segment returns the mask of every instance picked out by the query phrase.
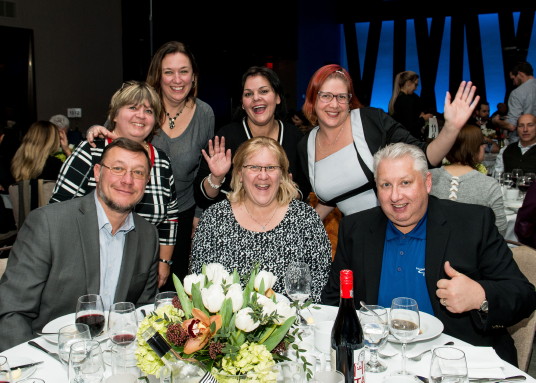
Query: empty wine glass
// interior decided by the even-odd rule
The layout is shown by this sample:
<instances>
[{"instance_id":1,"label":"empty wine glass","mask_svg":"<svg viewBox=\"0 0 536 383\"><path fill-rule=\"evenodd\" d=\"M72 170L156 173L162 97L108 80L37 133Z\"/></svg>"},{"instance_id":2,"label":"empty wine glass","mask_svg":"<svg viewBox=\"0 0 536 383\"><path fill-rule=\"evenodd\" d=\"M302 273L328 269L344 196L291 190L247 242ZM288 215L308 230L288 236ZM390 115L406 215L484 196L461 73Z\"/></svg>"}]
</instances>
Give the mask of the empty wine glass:
<instances>
[{"instance_id":1,"label":"empty wine glass","mask_svg":"<svg viewBox=\"0 0 536 383\"><path fill-rule=\"evenodd\" d=\"M464 351L451 347L438 347L433 350L430 372L430 378L433 383L449 382L450 383L463 383L467 382L468 374L468 370Z\"/></svg>"},{"instance_id":2,"label":"empty wine glass","mask_svg":"<svg viewBox=\"0 0 536 383\"><path fill-rule=\"evenodd\" d=\"M411 375L406 369L406 363L407 359L406 352L407 343L414 339L419 334L420 324L420 318L418 306L415 299L404 297L393 298L389 315L389 326L391 334L402 343L402 363L401 370L395 373L395 375Z\"/></svg>"},{"instance_id":3,"label":"empty wine glass","mask_svg":"<svg viewBox=\"0 0 536 383\"><path fill-rule=\"evenodd\" d=\"M365 305L365 307L361 307L359 313L359 317L363 331L365 345L370 351L370 359L365 366L366 371L374 373L378 372L382 372L386 370L387 366L378 360L378 350L386 341L389 333L388 322L388 315L387 311L384 307L376 305Z\"/></svg>"},{"instance_id":4,"label":"empty wine glass","mask_svg":"<svg viewBox=\"0 0 536 383\"><path fill-rule=\"evenodd\" d=\"M304 262L292 262L288 267L284 277L284 283L286 292L289 298L298 303L298 310L309 297L311 293L312 278L309 265ZM297 321L301 329L307 334L311 333L307 329L308 326L307 321L299 313L297 316Z\"/></svg>"},{"instance_id":5,"label":"empty wine glass","mask_svg":"<svg viewBox=\"0 0 536 383\"><path fill-rule=\"evenodd\" d=\"M92 339L101 334L104 328L105 324L104 308L101 296L97 294L88 294L88 295L79 296L76 308L76 316L75 323L83 323L88 325L90 330Z\"/></svg>"},{"instance_id":6,"label":"empty wine glass","mask_svg":"<svg viewBox=\"0 0 536 383\"><path fill-rule=\"evenodd\" d=\"M1 382L12 383L11 370L7 358L3 356L0 356L0 380Z\"/></svg>"},{"instance_id":7,"label":"empty wine glass","mask_svg":"<svg viewBox=\"0 0 536 383\"><path fill-rule=\"evenodd\" d=\"M497 180L502 187L504 184L504 173L503 171L499 171L494 169L493 172L493 178Z\"/></svg>"},{"instance_id":8,"label":"empty wine glass","mask_svg":"<svg viewBox=\"0 0 536 383\"><path fill-rule=\"evenodd\" d=\"M67 366L69 359L70 346L74 343L85 339L89 340L91 339L90 330L88 325L83 323L77 323L64 326L58 331L58 354L62 362Z\"/></svg>"},{"instance_id":9,"label":"empty wine glass","mask_svg":"<svg viewBox=\"0 0 536 383\"><path fill-rule=\"evenodd\" d=\"M102 382L104 378L105 369L102 355L102 351L98 342L94 340L82 340L72 344L70 349L68 371L69 383L93 383Z\"/></svg>"},{"instance_id":10,"label":"empty wine glass","mask_svg":"<svg viewBox=\"0 0 536 383\"><path fill-rule=\"evenodd\" d=\"M156 293L154 309L156 310L158 307L166 305L172 305L172 302L175 297L177 297L177 292L175 291L164 291L166 292L161 292L157 294Z\"/></svg>"}]
</instances>

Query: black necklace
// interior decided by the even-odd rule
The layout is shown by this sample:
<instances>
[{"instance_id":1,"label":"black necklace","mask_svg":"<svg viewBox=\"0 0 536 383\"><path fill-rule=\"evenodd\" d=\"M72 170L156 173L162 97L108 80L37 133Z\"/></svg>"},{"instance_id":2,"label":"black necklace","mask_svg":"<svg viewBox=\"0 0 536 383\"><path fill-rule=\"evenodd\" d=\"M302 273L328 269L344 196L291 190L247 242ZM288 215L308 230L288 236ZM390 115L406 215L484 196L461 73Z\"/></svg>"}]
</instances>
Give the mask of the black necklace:
<instances>
[{"instance_id":1,"label":"black necklace","mask_svg":"<svg viewBox=\"0 0 536 383\"><path fill-rule=\"evenodd\" d=\"M176 113L176 115L172 118L166 110L165 113L169 120L169 125L170 129L174 129L175 125L175 121L182 113L183 112L186 105L185 103L184 105L180 111Z\"/></svg>"}]
</instances>

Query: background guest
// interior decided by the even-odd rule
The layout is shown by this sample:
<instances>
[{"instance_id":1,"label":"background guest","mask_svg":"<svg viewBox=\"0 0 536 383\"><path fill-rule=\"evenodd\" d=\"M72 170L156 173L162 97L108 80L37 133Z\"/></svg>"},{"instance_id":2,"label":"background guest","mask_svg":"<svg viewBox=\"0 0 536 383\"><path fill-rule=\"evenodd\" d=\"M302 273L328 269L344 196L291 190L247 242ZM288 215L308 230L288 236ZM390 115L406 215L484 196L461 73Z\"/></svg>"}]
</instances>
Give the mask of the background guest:
<instances>
[{"instance_id":1,"label":"background guest","mask_svg":"<svg viewBox=\"0 0 536 383\"><path fill-rule=\"evenodd\" d=\"M536 80L534 77L533 68L531 64L527 62L519 62L514 65L510 71L510 77L513 83L516 88L511 92L508 98L508 113L506 119L501 119L499 115L494 117L493 122L497 125L509 132L508 139L509 143L517 142L519 139L516 128L518 120L522 114L531 114L536 115Z\"/></svg>"},{"instance_id":2,"label":"background guest","mask_svg":"<svg viewBox=\"0 0 536 383\"><path fill-rule=\"evenodd\" d=\"M52 123L48 121L37 121L31 125L28 131L23 137L21 145L14 155L11 164L11 172L15 181L35 179L56 180L60 171L62 165L62 161L52 155L58 151L60 144L60 135L57 127Z\"/></svg>"},{"instance_id":3,"label":"background guest","mask_svg":"<svg viewBox=\"0 0 536 383\"><path fill-rule=\"evenodd\" d=\"M300 110L293 109L288 111L287 118L287 122L294 125L295 126L304 134L308 133L313 127L307 119L301 110Z\"/></svg>"},{"instance_id":4,"label":"background guest","mask_svg":"<svg viewBox=\"0 0 536 383\"><path fill-rule=\"evenodd\" d=\"M524 173L531 172L536 172L536 115L530 114L525 114L520 116L517 126L517 135L519 140L508 145L501 149L497 156L494 168L497 171L510 172L514 169L522 169Z\"/></svg>"},{"instance_id":5,"label":"background guest","mask_svg":"<svg viewBox=\"0 0 536 383\"><path fill-rule=\"evenodd\" d=\"M483 139L487 144L485 148L485 153L499 153L500 148L497 142L500 136L500 128L495 126L495 124L489 119L490 113L490 108L489 103L481 99L477 105L471 117L468 121L468 124L475 125L481 129L484 136Z\"/></svg>"},{"instance_id":6,"label":"background guest","mask_svg":"<svg viewBox=\"0 0 536 383\"><path fill-rule=\"evenodd\" d=\"M59 131L60 135L60 145L61 143L60 151L54 154L58 158L63 162L65 161L68 156L72 153L72 150L79 142L75 144L70 142L69 139L68 133L70 129L70 123L68 118L63 115L59 114L51 117L50 122L54 123L57 127Z\"/></svg>"},{"instance_id":7,"label":"background guest","mask_svg":"<svg viewBox=\"0 0 536 383\"><path fill-rule=\"evenodd\" d=\"M519 242L536 249L536 182L532 182L524 198L523 203L517 214L514 230Z\"/></svg>"},{"instance_id":8,"label":"background guest","mask_svg":"<svg viewBox=\"0 0 536 383\"><path fill-rule=\"evenodd\" d=\"M225 200L218 202L204 211L194 236L192 251L192 272L199 273L203 264L215 262L223 264L229 270L235 269L240 273L246 273L258 262L262 268L273 273L278 277L273 290L284 294L283 275L292 261L306 262L310 266L312 277L312 300L318 303L321 289L326 282L331 260L331 249L326 232L318 216L309 205L296 199L298 195L297 189L289 174L289 162L282 146L275 140L265 137L255 137L241 144L234 156L231 185L232 191Z\"/></svg>"},{"instance_id":9,"label":"background guest","mask_svg":"<svg viewBox=\"0 0 536 383\"><path fill-rule=\"evenodd\" d=\"M171 41L162 45L156 52L151 61L147 76L147 83L155 88L161 99L164 112L158 121L161 129L156 131L150 143L167 154L172 166L178 202L178 222L171 270L182 280L187 271L193 231L198 222L195 216L196 207L193 187L201 156L201 151L214 134L215 117L212 107L197 97L199 80L199 67L191 50L183 42ZM87 136L90 143L94 137L100 134L111 138L115 138L105 128L96 126L90 129ZM175 290L171 278L164 286L160 286L161 290Z\"/></svg>"},{"instance_id":10,"label":"background guest","mask_svg":"<svg viewBox=\"0 0 536 383\"><path fill-rule=\"evenodd\" d=\"M425 108L422 103L420 96L415 92L419 84L419 75L412 71L405 71L397 74L394 81L393 94L388 107L389 114L398 122L402 124L410 133L414 137L424 141L423 132L424 134L424 127L429 118L434 116L430 113L424 113Z\"/></svg>"},{"instance_id":11,"label":"background guest","mask_svg":"<svg viewBox=\"0 0 536 383\"><path fill-rule=\"evenodd\" d=\"M317 70L310 80L303 109L305 116L314 124L319 124L301 140L298 148L302 170L320 201L315 207L322 220L337 206L345 216L377 205L374 178L371 170L373 154L388 143L397 142L406 142L423 148L431 164L436 165L440 163L452 145L459 131L470 116L480 97L473 98L476 88L469 83L462 82L453 101L448 92L445 100L444 113L445 123L437 138L430 143L425 143L412 136L403 126L380 109L362 106L355 96L351 78L347 71L339 65L333 64L324 66Z\"/></svg>"},{"instance_id":12,"label":"background guest","mask_svg":"<svg viewBox=\"0 0 536 383\"><path fill-rule=\"evenodd\" d=\"M453 146L446 156L448 163L440 168L431 169L432 179L432 188L430 194L442 199L481 205L491 207L495 214L495 222L500 233L504 236L508 225L504 208L503 196L499 183L493 178L477 170L477 165L481 163L484 157L484 149L487 143L483 141L483 136L480 128L474 125L465 125L459 133Z\"/></svg>"},{"instance_id":13,"label":"background guest","mask_svg":"<svg viewBox=\"0 0 536 383\"><path fill-rule=\"evenodd\" d=\"M125 137L141 144L145 147L150 156L152 164L150 175L150 181L140 202L135 209L137 213L157 227L160 241L160 261L158 271L158 286L161 287L166 281L170 272L170 261L172 257L176 236L177 224L177 201L171 164L169 159L165 153L148 142L160 126L161 117L163 112L160 99L154 88L143 82L132 81L124 84L120 89L116 91L111 100L108 116L115 137ZM109 139L96 140L93 149L87 141L81 142L64 164L60 174L50 202L59 202L86 195L96 187L96 180L92 170L94 165L100 162L103 151L113 140Z\"/></svg>"},{"instance_id":14,"label":"background guest","mask_svg":"<svg viewBox=\"0 0 536 383\"><path fill-rule=\"evenodd\" d=\"M216 137L209 141L208 147L203 151L203 158L196 178L194 191L198 205L204 209L216 202L224 200L226 193L230 192L230 172L232 172L232 155L242 143L253 137L264 136L277 140L283 147L290 163L289 171L292 175L292 179L299 185L300 198L307 199L310 189L305 187L302 172L298 166L297 151L297 144L303 136L295 126L284 121L286 109L284 93L280 79L274 71L265 67L254 66L248 69L242 76L242 92L241 99L242 103L235 113L235 121L219 129Z\"/></svg>"}]
</instances>

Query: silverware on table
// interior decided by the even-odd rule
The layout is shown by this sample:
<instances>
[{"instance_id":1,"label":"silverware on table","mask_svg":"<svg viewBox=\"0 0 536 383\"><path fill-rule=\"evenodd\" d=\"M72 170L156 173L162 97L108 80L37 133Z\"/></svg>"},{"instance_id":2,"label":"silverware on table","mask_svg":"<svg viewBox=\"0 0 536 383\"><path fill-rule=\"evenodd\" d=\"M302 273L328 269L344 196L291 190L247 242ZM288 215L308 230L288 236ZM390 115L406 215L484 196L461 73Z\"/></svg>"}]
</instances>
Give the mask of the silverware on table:
<instances>
[{"instance_id":1,"label":"silverware on table","mask_svg":"<svg viewBox=\"0 0 536 383\"><path fill-rule=\"evenodd\" d=\"M36 335L41 336L58 335L58 332L35 332Z\"/></svg>"},{"instance_id":2,"label":"silverware on table","mask_svg":"<svg viewBox=\"0 0 536 383\"><path fill-rule=\"evenodd\" d=\"M44 352L59 362L62 363L57 353L52 352L43 347L34 341L28 341L28 345L29 345L38 349Z\"/></svg>"},{"instance_id":3,"label":"silverware on table","mask_svg":"<svg viewBox=\"0 0 536 383\"><path fill-rule=\"evenodd\" d=\"M19 365L17 366L11 367L9 368L13 371L14 370L27 368L35 366L43 363L43 361L38 361L40 362L36 362L25 364Z\"/></svg>"},{"instance_id":4,"label":"silverware on table","mask_svg":"<svg viewBox=\"0 0 536 383\"><path fill-rule=\"evenodd\" d=\"M515 375L517 376L513 376L504 378L469 378L469 382L476 383L507 382L525 381L527 379L526 376L522 375Z\"/></svg>"}]
</instances>

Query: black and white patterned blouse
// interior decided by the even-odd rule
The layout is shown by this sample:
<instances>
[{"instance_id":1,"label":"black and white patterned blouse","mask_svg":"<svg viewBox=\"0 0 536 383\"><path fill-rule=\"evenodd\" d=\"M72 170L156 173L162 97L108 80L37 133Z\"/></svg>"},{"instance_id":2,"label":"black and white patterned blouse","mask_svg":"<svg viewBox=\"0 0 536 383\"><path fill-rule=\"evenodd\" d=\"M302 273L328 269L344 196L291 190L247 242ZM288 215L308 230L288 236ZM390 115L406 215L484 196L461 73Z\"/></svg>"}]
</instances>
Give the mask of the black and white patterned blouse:
<instances>
[{"instance_id":1,"label":"black and white patterned blouse","mask_svg":"<svg viewBox=\"0 0 536 383\"><path fill-rule=\"evenodd\" d=\"M331 246L326 232L321 220L313 208L303 202L296 200L292 201L282 221L272 230L265 232L252 232L239 225L235 218L229 200L224 200L213 205L204 212L195 233L192 249L191 272L198 274L201 270L202 265L216 262L222 264L231 273L235 268L240 275L248 274L258 261L262 269L274 273L278 278L273 288L275 292L285 295L283 278L288 265L293 261L302 261L309 264L312 276L312 290L311 299L315 302L320 302L320 293L327 281L331 262Z\"/></svg>"},{"instance_id":2,"label":"black and white patterned blouse","mask_svg":"<svg viewBox=\"0 0 536 383\"><path fill-rule=\"evenodd\" d=\"M152 165L149 182L146 187L142 200L136 205L135 212L157 227L159 235L160 245L175 245L178 220L178 205L171 165L168 157L164 152L149 143L149 155ZM93 174L93 167L100 162L105 146L112 141L99 139L95 140L96 148L91 147L86 141L81 142L64 163L57 180L50 203L63 201L86 195L96 188L96 183Z\"/></svg>"}]
</instances>

